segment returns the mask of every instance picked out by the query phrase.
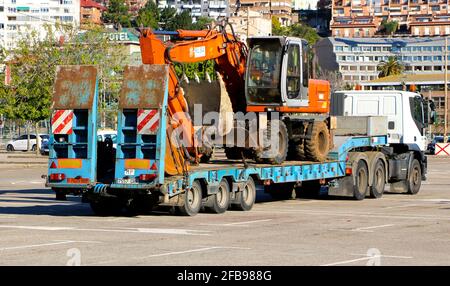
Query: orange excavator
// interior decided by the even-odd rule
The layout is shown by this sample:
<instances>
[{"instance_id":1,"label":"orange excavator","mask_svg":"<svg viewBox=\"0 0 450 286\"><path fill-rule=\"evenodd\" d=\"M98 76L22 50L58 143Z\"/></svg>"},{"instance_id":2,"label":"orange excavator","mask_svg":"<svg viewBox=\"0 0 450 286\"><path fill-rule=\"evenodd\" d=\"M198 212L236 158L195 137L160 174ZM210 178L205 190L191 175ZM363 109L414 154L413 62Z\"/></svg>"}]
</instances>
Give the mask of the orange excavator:
<instances>
[{"instance_id":1,"label":"orange excavator","mask_svg":"<svg viewBox=\"0 0 450 286\"><path fill-rule=\"evenodd\" d=\"M166 64L170 65L169 80L168 114L171 118L169 126L172 130L181 129L183 133L183 144L177 144L168 136L165 164L165 172L170 175L181 174L189 169L189 165L209 158L211 150L199 144L196 138L197 129L191 116L193 104L202 104L208 107L203 112L223 110L222 105L229 105L228 111L248 113L254 112L270 121L274 113L280 115L278 134L278 149L269 156L261 156L265 147L251 148L237 146L225 147L225 153L229 159L238 159L247 156L259 162L280 164L287 159L324 161L330 147L330 137L328 117L330 92L330 87L327 81L309 79L308 43L300 38L271 36L250 38L247 45L236 38L231 25L227 23L210 29L200 30L154 31L150 29L143 29L139 38L143 64ZM175 63L181 64L202 62L213 60L219 77L218 94L200 84L193 83L194 88L189 88L190 84L186 86L178 77L175 70ZM162 36L172 36L172 41L164 41Z\"/></svg>"}]
</instances>

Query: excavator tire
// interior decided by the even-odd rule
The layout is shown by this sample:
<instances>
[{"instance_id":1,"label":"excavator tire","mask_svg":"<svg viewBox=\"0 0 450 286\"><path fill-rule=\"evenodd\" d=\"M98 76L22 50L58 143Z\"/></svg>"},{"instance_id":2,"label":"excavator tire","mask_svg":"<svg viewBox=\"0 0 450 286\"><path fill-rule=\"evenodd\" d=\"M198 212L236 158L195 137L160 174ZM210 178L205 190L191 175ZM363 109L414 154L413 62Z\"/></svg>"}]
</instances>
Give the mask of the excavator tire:
<instances>
[{"instance_id":1,"label":"excavator tire","mask_svg":"<svg viewBox=\"0 0 450 286\"><path fill-rule=\"evenodd\" d=\"M266 154L266 149L268 148L262 149L260 148L255 151L255 162L260 163L272 164L274 165L283 163L286 160L289 147L289 138L287 128L283 121L279 120L279 129L278 131L279 145L276 151L272 154ZM271 124L268 124L266 131L269 134L271 134L270 128ZM269 139L266 133L264 138L265 140ZM270 155L270 157L266 156ZM266 144L263 145L267 146Z\"/></svg>"},{"instance_id":2,"label":"excavator tire","mask_svg":"<svg viewBox=\"0 0 450 286\"><path fill-rule=\"evenodd\" d=\"M320 121L316 121L307 127L309 129L307 133L310 137L309 139L305 139L304 147L306 159L309 160L321 162L326 160L329 150L330 141L330 137L329 131L325 122Z\"/></svg>"}]
</instances>

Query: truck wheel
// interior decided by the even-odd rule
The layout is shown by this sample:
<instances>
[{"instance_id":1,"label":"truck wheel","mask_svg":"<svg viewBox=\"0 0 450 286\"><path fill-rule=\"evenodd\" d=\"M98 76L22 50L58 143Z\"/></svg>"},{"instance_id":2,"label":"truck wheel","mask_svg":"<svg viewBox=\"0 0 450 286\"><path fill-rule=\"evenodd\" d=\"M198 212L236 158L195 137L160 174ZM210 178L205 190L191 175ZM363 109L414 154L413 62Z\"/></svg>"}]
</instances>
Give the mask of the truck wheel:
<instances>
[{"instance_id":1,"label":"truck wheel","mask_svg":"<svg viewBox=\"0 0 450 286\"><path fill-rule=\"evenodd\" d=\"M205 203L205 209L210 212L219 214L220 213L224 213L228 208L230 204L230 188L227 180L223 178L219 185L219 189L218 193L208 196L208 197Z\"/></svg>"},{"instance_id":2,"label":"truck wheel","mask_svg":"<svg viewBox=\"0 0 450 286\"><path fill-rule=\"evenodd\" d=\"M414 159L412 163L410 173L409 171L408 182L407 181L408 188L407 193L413 195L418 193L420 189L422 177L420 164L418 160Z\"/></svg>"},{"instance_id":3,"label":"truck wheel","mask_svg":"<svg viewBox=\"0 0 450 286\"><path fill-rule=\"evenodd\" d=\"M193 216L197 214L200 210L202 202L202 188L200 182L196 180L196 181L193 182L192 187L183 194L184 198L184 202L183 206L178 207L179 213L182 215L189 216Z\"/></svg>"},{"instance_id":4,"label":"truck wheel","mask_svg":"<svg viewBox=\"0 0 450 286\"><path fill-rule=\"evenodd\" d=\"M276 184L272 184L264 187L266 193L269 193L274 200L287 200L292 198L292 194L294 187L295 183L278 183Z\"/></svg>"},{"instance_id":5,"label":"truck wheel","mask_svg":"<svg viewBox=\"0 0 450 286\"><path fill-rule=\"evenodd\" d=\"M370 197L373 198L381 198L384 192L386 179L385 168L383 163L382 160L378 160L375 166L374 171L373 183L370 189Z\"/></svg>"},{"instance_id":6,"label":"truck wheel","mask_svg":"<svg viewBox=\"0 0 450 286\"><path fill-rule=\"evenodd\" d=\"M369 187L368 186L368 169L365 162L363 160L359 160L354 176L355 182L353 188L354 198L357 200L363 200L365 197L367 193Z\"/></svg>"},{"instance_id":7,"label":"truck wheel","mask_svg":"<svg viewBox=\"0 0 450 286\"><path fill-rule=\"evenodd\" d=\"M277 121L269 120L267 128L264 132L265 134L263 136L264 140L268 140L270 142L265 142L263 146L269 146L264 148L259 148L255 153L255 161L258 163L264 163L271 164L275 165L283 163L286 159L289 145L288 142L289 140L287 128L284 122L280 120L275 120ZM278 140L278 146L275 148L273 148L271 142L274 141L270 138L271 134L271 125L274 123L272 122L279 123L278 133L276 136L275 140Z\"/></svg>"},{"instance_id":8,"label":"truck wheel","mask_svg":"<svg viewBox=\"0 0 450 286\"><path fill-rule=\"evenodd\" d=\"M236 193L235 203L233 205L234 208L238 210L245 211L249 211L253 207L256 197L256 187L254 181L250 176L245 186L244 189Z\"/></svg>"},{"instance_id":9,"label":"truck wheel","mask_svg":"<svg viewBox=\"0 0 450 286\"><path fill-rule=\"evenodd\" d=\"M95 201L91 201L90 204L91 208L95 215L102 216L112 216L119 215L121 212L123 206L118 199L103 198Z\"/></svg>"},{"instance_id":10,"label":"truck wheel","mask_svg":"<svg viewBox=\"0 0 450 286\"><path fill-rule=\"evenodd\" d=\"M320 121L316 121L309 125L307 134L310 135L310 139L305 139L304 145L305 151L305 155L308 160L311 160L321 162L326 160L329 150L330 140L330 136L328 128L325 122Z\"/></svg>"}]
</instances>

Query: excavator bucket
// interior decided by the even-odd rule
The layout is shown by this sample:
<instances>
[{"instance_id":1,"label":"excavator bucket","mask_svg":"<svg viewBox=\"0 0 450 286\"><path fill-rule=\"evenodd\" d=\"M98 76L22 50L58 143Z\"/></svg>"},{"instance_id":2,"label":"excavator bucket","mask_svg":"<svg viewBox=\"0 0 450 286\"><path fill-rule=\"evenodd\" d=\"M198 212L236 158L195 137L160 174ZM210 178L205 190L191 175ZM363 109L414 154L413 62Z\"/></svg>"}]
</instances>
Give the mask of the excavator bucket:
<instances>
[{"instance_id":1,"label":"excavator bucket","mask_svg":"<svg viewBox=\"0 0 450 286\"><path fill-rule=\"evenodd\" d=\"M205 119L205 115L210 112L216 112L219 116L219 121L211 123L217 127L218 135L223 136L230 132L232 125L232 118L228 115L231 115L233 111L232 104L221 75L217 72L217 80L211 82L205 81L199 82L193 81L181 83L184 91L184 95L188 104L189 115L193 119L194 127L201 128L205 128L211 126L199 119ZM201 105L201 114L195 114L199 109L193 105Z\"/></svg>"}]
</instances>

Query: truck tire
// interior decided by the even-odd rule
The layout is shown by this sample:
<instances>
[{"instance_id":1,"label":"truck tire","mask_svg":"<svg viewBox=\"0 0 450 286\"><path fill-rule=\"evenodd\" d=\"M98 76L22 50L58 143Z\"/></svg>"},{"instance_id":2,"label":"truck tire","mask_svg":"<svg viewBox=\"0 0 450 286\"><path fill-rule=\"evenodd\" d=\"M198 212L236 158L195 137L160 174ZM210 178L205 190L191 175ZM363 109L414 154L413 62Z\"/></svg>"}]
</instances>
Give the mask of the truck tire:
<instances>
[{"instance_id":1,"label":"truck tire","mask_svg":"<svg viewBox=\"0 0 450 286\"><path fill-rule=\"evenodd\" d=\"M369 177L368 170L366 163L362 160L359 160L354 174L354 180L353 191L354 199L359 200L363 200L366 196L368 189L369 189L368 180Z\"/></svg>"},{"instance_id":2,"label":"truck tire","mask_svg":"<svg viewBox=\"0 0 450 286\"><path fill-rule=\"evenodd\" d=\"M258 148L255 153L255 161L258 163L264 163L276 165L283 163L286 159L289 146L288 141L289 143L289 138L287 128L284 122L278 119L279 127L277 137L279 143L276 149L269 152L271 148L270 142L265 143L264 146L270 145L269 147L263 148ZM266 140L272 141L269 134L271 134L271 126L272 120L269 120L267 128L263 137Z\"/></svg>"},{"instance_id":3,"label":"truck tire","mask_svg":"<svg viewBox=\"0 0 450 286\"><path fill-rule=\"evenodd\" d=\"M230 202L230 187L228 182L226 179L222 179L222 180L219 185L219 189L218 193L208 196L208 197L205 203L205 209L210 212L220 214L218 213L223 213L229 208Z\"/></svg>"},{"instance_id":4,"label":"truck tire","mask_svg":"<svg viewBox=\"0 0 450 286\"><path fill-rule=\"evenodd\" d=\"M319 121L315 121L307 127L309 129L307 133L310 137L304 140L304 147L306 159L314 161L322 162L326 160L329 151L330 139L330 134L327 126L325 122Z\"/></svg>"},{"instance_id":5,"label":"truck tire","mask_svg":"<svg viewBox=\"0 0 450 286\"><path fill-rule=\"evenodd\" d=\"M386 175L385 168L384 164L382 160L378 160L376 164L374 169L374 173L372 185L370 188L370 197L373 198L381 198L384 192L386 179Z\"/></svg>"},{"instance_id":6,"label":"truck tire","mask_svg":"<svg viewBox=\"0 0 450 286\"><path fill-rule=\"evenodd\" d=\"M420 189L421 185L422 175L421 167L419 162L417 159L413 159L409 173L407 184L408 190L407 188L407 193L413 195L418 193Z\"/></svg>"},{"instance_id":7,"label":"truck tire","mask_svg":"<svg viewBox=\"0 0 450 286\"><path fill-rule=\"evenodd\" d=\"M183 194L184 198L184 203L182 206L178 207L179 214L186 216L193 216L197 214L200 210L202 203L202 188L200 182L196 180L196 181L193 182L192 187Z\"/></svg>"},{"instance_id":8,"label":"truck tire","mask_svg":"<svg viewBox=\"0 0 450 286\"><path fill-rule=\"evenodd\" d=\"M235 202L231 205L236 209L242 211L249 211L253 207L256 197L256 187L254 181L250 176L244 187L244 189L236 193L236 195Z\"/></svg>"},{"instance_id":9,"label":"truck tire","mask_svg":"<svg viewBox=\"0 0 450 286\"><path fill-rule=\"evenodd\" d=\"M122 210L123 206L118 199L105 198L101 198L101 199L93 201L90 201L90 204L91 208L95 215L100 216L113 216L120 215Z\"/></svg>"}]
</instances>

